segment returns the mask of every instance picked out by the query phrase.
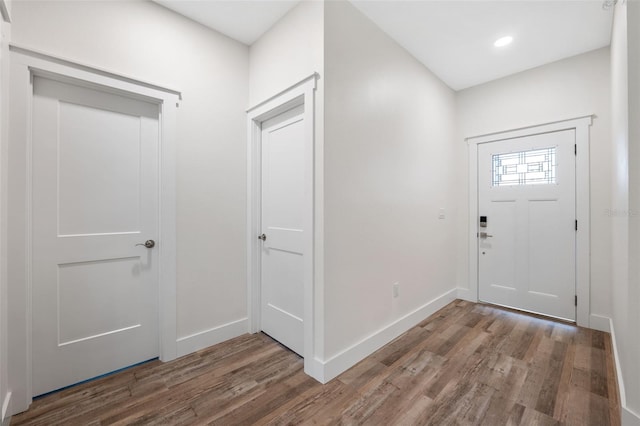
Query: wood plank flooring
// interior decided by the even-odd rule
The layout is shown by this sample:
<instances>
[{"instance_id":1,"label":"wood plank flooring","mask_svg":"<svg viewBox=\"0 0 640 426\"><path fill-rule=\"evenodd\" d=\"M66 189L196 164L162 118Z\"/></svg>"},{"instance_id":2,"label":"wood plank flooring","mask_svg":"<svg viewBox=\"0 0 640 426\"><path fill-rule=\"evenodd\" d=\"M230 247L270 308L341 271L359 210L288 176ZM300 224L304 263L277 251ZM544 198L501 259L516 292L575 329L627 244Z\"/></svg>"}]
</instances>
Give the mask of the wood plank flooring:
<instances>
[{"instance_id":1,"label":"wood plank flooring","mask_svg":"<svg viewBox=\"0 0 640 426\"><path fill-rule=\"evenodd\" d=\"M245 335L168 363L155 361L37 399L28 411L13 417L11 425L205 425L246 425L333 424L358 425L620 425L620 410L610 336L604 333L494 307L457 300L327 384L321 385L303 373L303 360L263 334Z\"/></svg>"}]
</instances>

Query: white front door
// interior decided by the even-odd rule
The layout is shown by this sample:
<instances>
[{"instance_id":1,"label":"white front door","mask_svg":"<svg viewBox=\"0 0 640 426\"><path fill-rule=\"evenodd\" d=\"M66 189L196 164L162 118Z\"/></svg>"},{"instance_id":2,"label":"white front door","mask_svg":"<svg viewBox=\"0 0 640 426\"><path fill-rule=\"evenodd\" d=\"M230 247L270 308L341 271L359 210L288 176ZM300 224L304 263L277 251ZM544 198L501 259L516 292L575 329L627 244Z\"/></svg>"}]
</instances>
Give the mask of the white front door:
<instances>
[{"instance_id":1,"label":"white front door","mask_svg":"<svg viewBox=\"0 0 640 426\"><path fill-rule=\"evenodd\" d=\"M576 317L575 301L576 287L576 220L574 129L478 144L478 228L479 300L487 302L573 321Z\"/></svg>"},{"instance_id":2,"label":"white front door","mask_svg":"<svg viewBox=\"0 0 640 426\"><path fill-rule=\"evenodd\" d=\"M306 164L305 149L303 106L299 106L264 122L262 126L261 150L262 154L262 216L261 220L263 236L261 255L261 327L264 332L299 354L303 354L304 339L303 320L304 307L303 280L304 233L309 231L304 229L305 171Z\"/></svg>"},{"instance_id":3,"label":"white front door","mask_svg":"<svg viewBox=\"0 0 640 426\"><path fill-rule=\"evenodd\" d=\"M159 347L158 328L157 249L136 245L158 237L158 165L159 119L158 105L114 93L35 76L33 102L32 205L32 373L33 395L41 394L158 356Z\"/></svg>"}]
</instances>

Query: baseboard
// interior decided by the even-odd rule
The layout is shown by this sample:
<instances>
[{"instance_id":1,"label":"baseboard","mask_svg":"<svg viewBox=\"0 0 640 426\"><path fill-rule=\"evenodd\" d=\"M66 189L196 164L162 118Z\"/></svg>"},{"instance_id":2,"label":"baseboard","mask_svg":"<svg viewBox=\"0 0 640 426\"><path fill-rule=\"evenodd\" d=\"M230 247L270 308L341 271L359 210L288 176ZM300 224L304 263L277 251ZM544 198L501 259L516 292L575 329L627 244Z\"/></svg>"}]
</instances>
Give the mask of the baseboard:
<instances>
[{"instance_id":1,"label":"baseboard","mask_svg":"<svg viewBox=\"0 0 640 426\"><path fill-rule=\"evenodd\" d=\"M211 346L241 335L248 332L248 319L245 318L187 336L177 339L177 356L180 357Z\"/></svg>"},{"instance_id":2,"label":"baseboard","mask_svg":"<svg viewBox=\"0 0 640 426\"><path fill-rule=\"evenodd\" d=\"M626 401L626 395L622 373L617 346L615 331L613 321L611 318L603 317L599 318L606 318L609 324L608 327L611 337L613 352L619 392L621 408L622 426L640 426L640 415L627 408Z\"/></svg>"},{"instance_id":3,"label":"baseboard","mask_svg":"<svg viewBox=\"0 0 640 426\"><path fill-rule=\"evenodd\" d=\"M2 423L1 421L2 426L9 426L11 422L11 417L9 414L12 392L7 392L4 399L2 406Z\"/></svg>"},{"instance_id":4,"label":"baseboard","mask_svg":"<svg viewBox=\"0 0 640 426\"><path fill-rule=\"evenodd\" d=\"M457 290L457 298L460 299L472 302L478 302L477 296L469 289L467 288L461 288L459 287L455 290Z\"/></svg>"},{"instance_id":5,"label":"baseboard","mask_svg":"<svg viewBox=\"0 0 640 426\"><path fill-rule=\"evenodd\" d=\"M611 318L600 315L595 314L591 314L589 318L589 327L596 330L611 333Z\"/></svg>"},{"instance_id":6,"label":"baseboard","mask_svg":"<svg viewBox=\"0 0 640 426\"><path fill-rule=\"evenodd\" d=\"M311 377L323 384L327 382L324 375L324 364L319 358L314 358L309 362L305 357L304 364L304 372Z\"/></svg>"},{"instance_id":7,"label":"baseboard","mask_svg":"<svg viewBox=\"0 0 640 426\"><path fill-rule=\"evenodd\" d=\"M457 289L452 289L392 323L322 363L322 372L315 378L323 383L327 382L334 378L394 339L457 298Z\"/></svg>"},{"instance_id":8,"label":"baseboard","mask_svg":"<svg viewBox=\"0 0 640 426\"><path fill-rule=\"evenodd\" d=\"M621 422L622 426L640 426L640 415L637 414L625 407L623 407L622 410L622 417Z\"/></svg>"}]
</instances>

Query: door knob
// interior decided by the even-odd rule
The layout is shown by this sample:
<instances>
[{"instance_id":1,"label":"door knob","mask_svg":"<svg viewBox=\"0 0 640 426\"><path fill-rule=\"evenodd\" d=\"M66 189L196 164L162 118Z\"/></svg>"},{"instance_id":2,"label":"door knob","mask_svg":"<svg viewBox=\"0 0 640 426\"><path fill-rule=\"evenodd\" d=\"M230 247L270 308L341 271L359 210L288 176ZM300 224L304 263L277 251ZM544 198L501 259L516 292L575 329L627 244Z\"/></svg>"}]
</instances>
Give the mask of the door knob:
<instances>
[{"instance_id":1,"label":"door knob","mask_svg":"<svg viewBox=\"0 0 640 426\"><path fill-rule=\"evenodd\" d=\"M265 234L264 233L258 236L258 238L259 240L266 241L266 237L267 238Z\"/></svg>"},{"instance_id":2,"label":"door knob","mask_svg":"<svg viewBox=\"0 0 640 426\"><path fill-rule=\"evenodd\" d=\"M481 237L479 238L490 238L494 236L492 235L491 235L486 232L480 232L479 236Z\"/></svg>"},{"instance_id":3,"label":"door knob","mask_svg":"<svg viewBox=\"0 0 640 426\"><path fill-rule=\"evenodd\" d=\"M150 249L151 247L152 249L155 245L155 241L153 240L148 240L144 243L139 243L134 245L137 246L143 246Z\"/></svg>"}]
</instances>

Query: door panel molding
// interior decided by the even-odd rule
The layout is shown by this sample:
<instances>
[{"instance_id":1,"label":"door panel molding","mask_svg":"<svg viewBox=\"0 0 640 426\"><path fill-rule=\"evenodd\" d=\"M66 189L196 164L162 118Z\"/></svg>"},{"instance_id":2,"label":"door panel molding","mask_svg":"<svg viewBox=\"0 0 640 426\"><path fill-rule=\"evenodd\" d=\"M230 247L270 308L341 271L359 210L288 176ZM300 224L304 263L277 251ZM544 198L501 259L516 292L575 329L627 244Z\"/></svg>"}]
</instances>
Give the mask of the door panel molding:
<instances>
[{"instance_id":1,"label":"door panel molding","mask_svg":"<svg viewBox=\"0 0 640 426\"><path fill-rule=\"evenodd\" d=\"M321 363L315 359L314 342L314 198L315 191L314 182L314 134L315 124L314 96L318 74L314 73L284 91L248 110L247 115L248 134L247 143L247 258L248 324L250 333L255 333L261 330L260 323L261 296L260 269L260 241L257 237L261 231L261 163L262 155L261 151L262 123L294 107L304 105L304 120L305 126L304 135L306 165L305 170L304 229L308 229L303 238L304 258L303 271L304 315L303 313L304 343L303 355L305 373L322 382L322 372Z\"/></svg>"},{"instance_id":2,"label":"door panel molding","mask_svg":"<svg viewBox=\"0 0 640 426\"><path fill-rule=\"evenodd\" d=\"M11 50L10 93L11 104L9 138L8 146L4 147L8 152L8 170L4 169L2 179L10 182L6 192L2 194L2 203L7 209L6 222L1 225L7 231L3 246L7 247L8 267L4 278L8 284L8 342L9 384L12 391L12 413L22 412L28 408L32 400L31 281L32 199L32 134L33 76L39 76L109 92L157 104L159 108L160 152L160 169L158 173L160 188L158 249L159 263L159 344L161 361L168 361L176 358L176 190L175 140L177 107L181 96L179 92L87 66L56 58L52 56L12 46Z\"/></svg>"},{"instance_id":3,"label":"door panel molding","mask_svg":"<svg viewBox=\"0 0 640 426\"><path fill-rule=\"evenodd\" d=\"M469 155L469 214L468 223L469 275L468 279L469 285L468 293L470 300L478 301L478 246L477 242L478 224L478 148L480 144L527 136L531 136L565 130L574 130L577 149L576 160L576 219L580 225L576 235L576 292L578 300L576 312L576 321L579 326L590 327L590 194L589 179L590 173L589 166L590 162L589 149L589 128L592 123L593 115L566 120L466 138ZM465 294L464 289L458 293Z\"/></svg>"}]
</instances>

